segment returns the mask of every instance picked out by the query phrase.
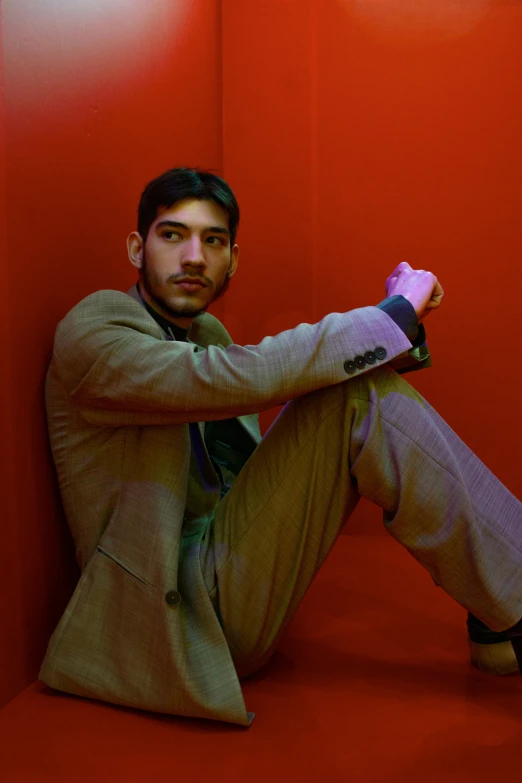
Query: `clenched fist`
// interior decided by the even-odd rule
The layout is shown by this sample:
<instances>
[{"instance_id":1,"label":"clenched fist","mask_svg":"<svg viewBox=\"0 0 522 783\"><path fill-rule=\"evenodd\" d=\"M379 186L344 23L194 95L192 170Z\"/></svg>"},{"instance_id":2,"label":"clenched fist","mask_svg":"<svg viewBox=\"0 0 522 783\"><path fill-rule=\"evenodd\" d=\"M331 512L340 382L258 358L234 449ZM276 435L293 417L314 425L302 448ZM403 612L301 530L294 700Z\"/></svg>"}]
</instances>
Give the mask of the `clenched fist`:
<instances>
[{"instance_id":1,"label":"clenched fist","mask_svg":"<svg viewBox=\"0 0 522 783\"><path fill-rule=\"evenodd\" d=\"M417 314L419 323L434 309L439 307L444 296L444 292L435 275L428 271L414 269L406 262L401 262L386 280L386 296L402 295L412 304Z\"/></svg>"}]
</instances>

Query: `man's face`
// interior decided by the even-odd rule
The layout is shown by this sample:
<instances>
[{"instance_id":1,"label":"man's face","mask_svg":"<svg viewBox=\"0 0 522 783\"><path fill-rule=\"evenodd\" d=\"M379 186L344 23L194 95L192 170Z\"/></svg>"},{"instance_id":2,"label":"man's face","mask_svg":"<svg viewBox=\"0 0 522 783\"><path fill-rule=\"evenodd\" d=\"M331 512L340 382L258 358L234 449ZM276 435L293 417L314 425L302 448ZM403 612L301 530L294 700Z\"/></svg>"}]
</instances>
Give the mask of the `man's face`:
<instances>
[{"instance_id":1,"label":"man's face","mask_svg":"<svg viewBox=\"0 0 522 783\"><path fill-rule=\"evenodd\" d=\"M239 252L237 244L231 249L227 212L213 201L186 199L169 208L160 210L150 229L144 244L139 234L133 232L128 239L129 256L132 264L140 270L140 280L142 295L150 305L183 328L189 328L193 318L207 309L210 304L226 291L231 276L235 273Z\"/></svg>"}]
</instances>

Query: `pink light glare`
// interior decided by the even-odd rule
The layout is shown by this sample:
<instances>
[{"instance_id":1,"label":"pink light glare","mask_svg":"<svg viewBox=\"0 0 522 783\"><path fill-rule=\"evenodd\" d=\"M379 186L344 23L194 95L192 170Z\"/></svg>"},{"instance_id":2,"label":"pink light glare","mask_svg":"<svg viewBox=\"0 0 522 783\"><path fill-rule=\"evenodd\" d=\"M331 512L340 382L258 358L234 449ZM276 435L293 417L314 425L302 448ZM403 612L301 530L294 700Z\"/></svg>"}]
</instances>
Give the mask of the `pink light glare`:
<instances>
[{"instance_id":1,"label":"pink light glare","mask_svg":"<svg viewBox=\"0 0 522 783\"><path fill-rule=\"evenodd\" d=\"M482 21L489 11L492 0L337 0L348 12L373 33L396 37L399 41L406 39L421 42L428 40L432 42L454 39L468 34Z\"/></svg>"}]
</instances>

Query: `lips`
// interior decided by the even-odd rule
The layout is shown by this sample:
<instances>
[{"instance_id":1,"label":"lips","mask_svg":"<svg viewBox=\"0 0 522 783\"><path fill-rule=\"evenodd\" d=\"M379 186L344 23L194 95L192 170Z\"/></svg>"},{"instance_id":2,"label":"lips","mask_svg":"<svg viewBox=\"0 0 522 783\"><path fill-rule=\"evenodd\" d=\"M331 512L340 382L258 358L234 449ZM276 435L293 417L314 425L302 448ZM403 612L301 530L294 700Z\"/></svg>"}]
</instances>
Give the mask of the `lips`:
<instances>
[{"instance_id":1,"label":"lips","mask_svg":"<svg viewBox=\"0 0 522 783\"><path fill-rule=\"evenodd\" d=\"M178 285L189 285L195 287L206 287L206 283L200 279L192 278L184 278L175 282Z\"/></svg>"},{"instance_id":2,"label":"lips","mask_svg":"<svg viewBox=\"0 0 522 783\"><path fill-rule=\"evenodd\" d=\"M200 281L192 280L186 280L178 281L176 284L177 286L187 293L197 293L203 290L206 285Z\"/></svg>"}]
</instances>

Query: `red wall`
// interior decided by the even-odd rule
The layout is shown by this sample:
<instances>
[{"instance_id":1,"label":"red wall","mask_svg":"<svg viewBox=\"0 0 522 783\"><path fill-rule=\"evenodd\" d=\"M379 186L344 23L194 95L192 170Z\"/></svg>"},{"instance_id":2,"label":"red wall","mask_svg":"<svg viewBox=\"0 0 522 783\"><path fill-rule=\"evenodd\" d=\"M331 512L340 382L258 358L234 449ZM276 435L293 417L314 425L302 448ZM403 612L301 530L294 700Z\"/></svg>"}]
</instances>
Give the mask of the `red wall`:
<instances>
[{"instance_id":1,"label":"red wall","mask_svg":"<svg viewBox=\"0 0 522 783\"><path fill-rule=\"evenodd\" d=\"M2 353L3 376L1 413L3 470L0 565L3 578L0 602L0 701L5 701L35 678L50 633L60 616L76 576L72 549L62 516L47 442L43 401L43 383L57 321L82 297L100 288L128 289L136 279L125 252L125 236L135 228L135 214L140 192L148 180L172 165L197 165L219 169L221 165L221 94L218 0L149 0L145 3L112 1L72 3L68 0L3 0L6 165L1 177L7 200L1 213L8 226L3 264ZM4 431L12 425L13 438Z\"/></svg>"},{"instance_id":2,"label":"red wall","mask_svg":"<svg viewBox=\"0 0 522 783\"><path fill-rule=\"evenodd\" d=\"M22 634L22 623L19 584L21 577L21 570L15 556L17 548L17 529L14 522L13 503L14 497L11 491L13 479L13 467L12 460L13 440L11 422L12 395L10 386L12 335L11 325L8 310L9 288L6 278L8 271L7 257L6 208L7 199L5 173L6 157L5 109L3 73L0 69L0 255L4 285L4 307L0 307L0 333L2 337L2 360L0 364L0 473L2 477L0 484L0 506L2 510L0 525L2 545L0 549L0 572L2 576L0 594L0 621L2 625L2 632L0 636L0 669L6 676L0 679L0 696L5 693L16 693L17 686L26 684L17 661L13 666L15 659L20 655ZM17 669L12 690L7 675L12 675L13 668Z\"/></svg>"},{"instance_id":3,"label":"red wall","mask_svg":"<svg viewBox=\"0 0 522 783\"><path fill-rule=\"evenodd\" d=\"M167 167L183 164L214 168L228 179L237 194L242 212L240 269L226 297L215 308L238 342L252 342L303 321L315 321L326 313L378 302L384 295L384 280L400 259L438 274L447 293L443 309L426 320L434 367L409 378L511 490L520 496L520 358L521 152L522 7L518 2L478 0L465 4L407 0L181 0L74 2L63 0L0 0L3 18L5 99L0 111L6 122L0 140L7 162L0 174L1 215L4 300L0 321L4 341L0 414L3 474L0 567L4 577L0 600L0 701L9 699L35 677L49 635L61 613L76 577L72 550L62 515L47 443L43 403L43 383L56 323L80 298L99 288L127 289L134 281L123 242L134 225L137 199L144 183ZM381 514L363 505L351 528L377 521Z\"/></svg>"},{"instance_id":4,"label":"red wall","mask_svg":"<svg viewBox=\"0 0 522 783\"><path fill-rule=\"evenodd\" d=\"M435 272L447 293L442 309L425 320L434 367L408 377L466 442L515 494L522 495L520 394L522 345L520 291L522 283L521 156L522 114L522 4L507 0L443 3L439 0L272 0L253 4L230 0L223 4L224 172L234 184L243 211L240 266L225 302L225 318L237 340L249 343L302 321L314 322L325 314L379 302L385 295L384 280L400 260ZM362 503L352 524L381 520L379 510ZM266 425L272 414L261 415Z\"/></svg>"}]
</instances>

